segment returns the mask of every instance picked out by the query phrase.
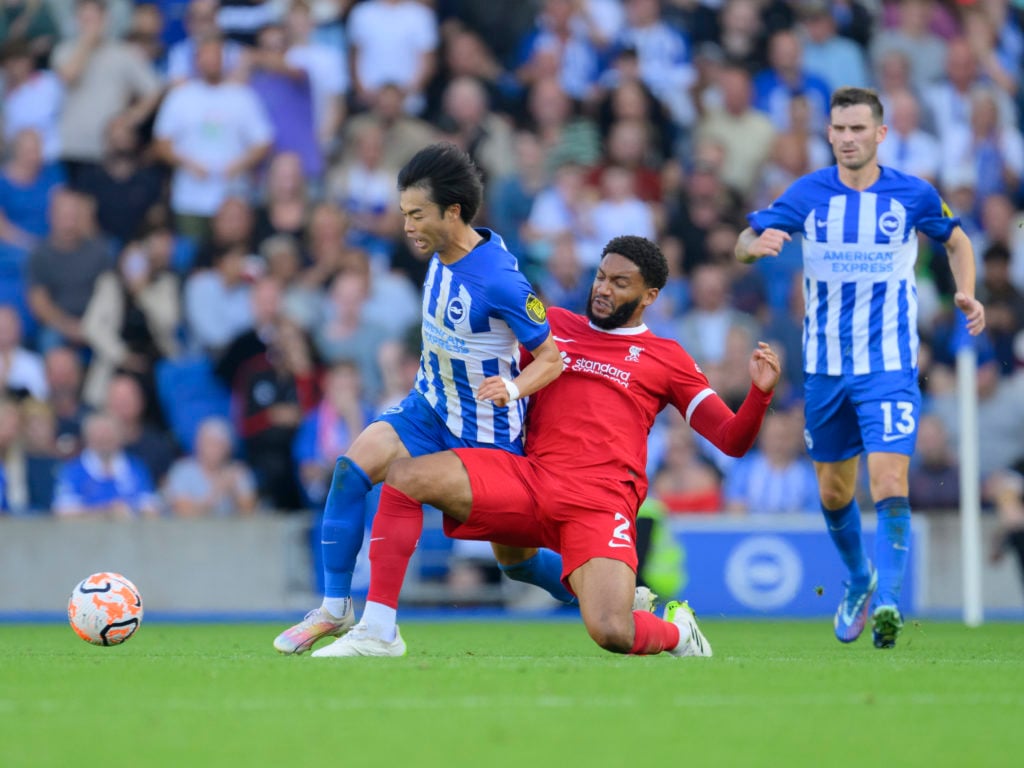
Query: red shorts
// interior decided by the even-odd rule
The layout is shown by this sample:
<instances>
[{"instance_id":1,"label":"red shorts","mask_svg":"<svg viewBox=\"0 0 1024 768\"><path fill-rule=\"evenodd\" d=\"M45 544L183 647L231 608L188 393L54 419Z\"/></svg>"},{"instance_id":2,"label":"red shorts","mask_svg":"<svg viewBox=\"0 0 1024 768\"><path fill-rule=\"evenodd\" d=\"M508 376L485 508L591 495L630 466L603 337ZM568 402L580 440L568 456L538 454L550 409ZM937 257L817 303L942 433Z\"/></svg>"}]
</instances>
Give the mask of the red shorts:
<instances>
[{"instance_id":1,"label":"red shorts","mask_svg":"<svg viewBox=\"0 0 1024 768\"><path fill-rule=\"evenodd\" d=\"M636 511L640 503L632 487L603 478L584 478L551 471L528 458L501 451L467 448L454 450L467 470L472 489L472 511L464 524L445 516L444 532L452 538L491 541L510 546L549 548L561 554L563 561L562 581L568 588L567 576L590 559L601 557L622 561L635 571L637 566L635 535Z\"/></svg>"}]
</instances>

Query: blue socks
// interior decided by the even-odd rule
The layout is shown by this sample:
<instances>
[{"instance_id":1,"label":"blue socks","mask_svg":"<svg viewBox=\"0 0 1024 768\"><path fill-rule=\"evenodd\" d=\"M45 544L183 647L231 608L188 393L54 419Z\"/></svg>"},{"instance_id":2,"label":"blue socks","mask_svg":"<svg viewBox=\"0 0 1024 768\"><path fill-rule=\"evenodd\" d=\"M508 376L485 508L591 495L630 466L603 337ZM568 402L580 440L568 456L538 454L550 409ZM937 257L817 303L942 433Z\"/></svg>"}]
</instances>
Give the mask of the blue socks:
<instances>
[{"instance_id":1,"label":"blue socks","mask_svg":"<svg viewBox=\"0 0 1024 768\"><path fill-rule=\"evenodd\" d=\"M878 573L878 592L877 603L887 605L897 605L907 564L910 540L910 521L911 515L908 497L891 497L879 501L875 504L878 516L877 525L875 563Z\"/></svg>"},{"instance_id":2,"label":"blue socks","mask_svg":"<svg viewBox=\"0 0 1024 768\"><path fill-rule=\"evenodd\" d=\"M324 573L324 593L327 598L349 597L356 559L362 546L366 521L365 506L366 495L372 489L372 484L364 471L349 459L343 456L337 460L323 516L321 539Z\"/></svg>"},{"instance_id":3,"label":"blue socks","mask_svg":"<svg viewBox=\"0 0 1024 768\"><path fill-rule=\"evenodd\" d=\"M829 534L853 580L859 583L866 583L870 575L868 560L865 556L861 533L861 521L859 507L855 498L845 506L836 510L829 510L822 506L822 511L826 521Z\"/></svg>"},{"instance_id":4,"label":"blue socks","mask_svg":"<svg viewBox=\"0 0 1024 768\"><path fill-rule=\"evenodd\" d=\"M578 604L578 600L561 582L562 561L561 556L549 549L540 549L534 556L520 563L510 566L498 565L503 573L512 579L538 586L550 593L554 598L564 603L574 605Z\"/></svg>"}]
</instances>

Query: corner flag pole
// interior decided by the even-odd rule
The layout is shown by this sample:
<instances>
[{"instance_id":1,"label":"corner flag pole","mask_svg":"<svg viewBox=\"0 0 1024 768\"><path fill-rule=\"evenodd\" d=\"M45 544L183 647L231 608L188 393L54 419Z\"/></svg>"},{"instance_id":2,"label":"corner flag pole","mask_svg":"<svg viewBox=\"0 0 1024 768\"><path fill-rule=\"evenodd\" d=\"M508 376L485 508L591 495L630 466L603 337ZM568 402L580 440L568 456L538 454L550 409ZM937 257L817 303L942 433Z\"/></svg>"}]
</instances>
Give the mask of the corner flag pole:
<instances>
[{"instance_id":1,"label":"corner flag pole","mask_svg":"<svg viewBox=\"0 0 1024 768\"><path fill-rule=\"evenodd\" d=\"M960 346L956 356L957 376L957 391L960 432L960 500L963 600L963 621L969 628L983 624L980 485L977 385L977 354L973 343L967 341Z\"/></svg>"}]
</instances>

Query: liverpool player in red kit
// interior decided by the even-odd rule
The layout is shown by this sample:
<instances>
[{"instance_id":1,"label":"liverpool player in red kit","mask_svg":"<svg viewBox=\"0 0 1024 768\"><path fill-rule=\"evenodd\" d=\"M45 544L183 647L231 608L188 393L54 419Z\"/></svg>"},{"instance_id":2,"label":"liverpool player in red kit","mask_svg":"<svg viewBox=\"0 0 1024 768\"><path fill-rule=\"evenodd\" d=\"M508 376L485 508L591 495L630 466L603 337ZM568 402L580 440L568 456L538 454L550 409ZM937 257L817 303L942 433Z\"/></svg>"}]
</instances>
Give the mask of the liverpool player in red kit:
<instances>
[{"instance_id":1,"label":"liverpool player in red kit","mask_svg":"<svg viewBox=\"0 0 1024 768\"><path fill-rule=\"evenodd\" d=\"M655 300L667 277L667 263L655 244L639 236L613 238L604 249L585 317L552 307L547 317L564 362L563 375L531 397L527 420L526 456L477 449L458 449L395 462L389 470L370 538L371 583L364 618L350 631L312 656L403 655L406 648L395 623L398 594L422 528L422 503L431 504L445 512L445 532L452 537L492 541L519 547L549 547L563 555L563 580L578 597L582 617L590 636L603 648L617 653L652 654L667 651L678 656L711 656L711 649L685 603L668 603L664 618L632 609L636 571L635 515L647 492L646 455L648 433L658 413L669 403L678 408L692 428L729 455L742 456L753 444L781 371L776 354L763 342L752 352L749 367L753 385L736 414L718 397L693 359L674 341L654 336L643 323L643 311ZM497 388L480 396L500 400L504 393Z\"/></svg>"}]
</instances>

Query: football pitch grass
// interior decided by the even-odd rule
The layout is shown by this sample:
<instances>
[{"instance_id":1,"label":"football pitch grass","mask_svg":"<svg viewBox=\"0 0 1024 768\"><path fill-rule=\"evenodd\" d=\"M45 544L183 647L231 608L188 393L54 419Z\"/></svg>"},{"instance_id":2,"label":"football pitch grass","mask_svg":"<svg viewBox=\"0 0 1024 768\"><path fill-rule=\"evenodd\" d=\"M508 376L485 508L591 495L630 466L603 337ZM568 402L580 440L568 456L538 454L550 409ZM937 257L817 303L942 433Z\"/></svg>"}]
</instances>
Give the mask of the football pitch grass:
<instances>
[{"instance_id":1,"label":"football pitch grass","mask_svg":"<svg viewBox=\"0 0 1024 768\"><path fill-rule=\"evenodd\" d=\"M66 625L3 625L0 670L0 767L11 768L57 766L329 766L569 768L607 766L1003 766L1020 765L1024 751L1024 624L992 624L976 629L940 622L910 622L896 650L874 650L868 633L849 647L834 641L828 619L811 622L700 621L716 652L712 659L639 658L608 655L591 643L579 621L407 622L402 629L410 651L403 659L319 659L277 656L270 644L280 625L147 623L122 647L98 648L80 641Z\"/></svg>"}]
</instances>

